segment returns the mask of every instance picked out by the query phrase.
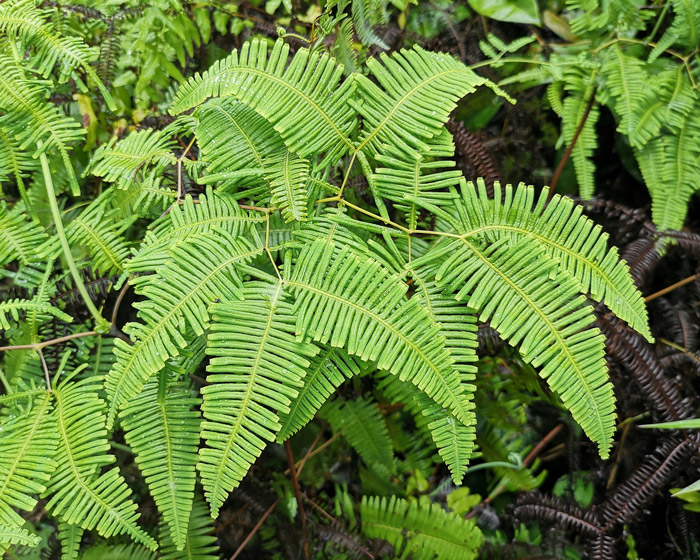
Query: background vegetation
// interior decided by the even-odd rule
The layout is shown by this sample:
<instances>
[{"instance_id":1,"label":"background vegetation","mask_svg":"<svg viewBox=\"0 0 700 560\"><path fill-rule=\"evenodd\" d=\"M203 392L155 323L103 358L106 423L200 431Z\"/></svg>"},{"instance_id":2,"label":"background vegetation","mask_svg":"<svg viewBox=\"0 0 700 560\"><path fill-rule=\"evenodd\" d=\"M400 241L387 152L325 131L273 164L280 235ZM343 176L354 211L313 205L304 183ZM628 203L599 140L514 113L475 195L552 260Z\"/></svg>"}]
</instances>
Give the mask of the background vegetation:
<instances>
[{"instance_id":1,"label":"background vegetation","mask_svg":"<svg viewBox=\"0 0 700 560\"><path fill-rule=\"evenodd\" d=\"M593 558L700 558L697 418L698 414L698 205L693 193L700 188L700 6L693 1L581 0L471 0L467 3L353 0L320 4L287 0L251 2L24 2L0 2L0 244L1 425L8 435L0 435L0 540L9 558ZM420 263L436 278L427 242L376 249L392 224L427 232L446 227L438 209L449 200L427 186L413 201L398 197L377 168L396 171L422 142L395 131L370 148L364 168L330 142L311 147L313 136L294 137L291 104L270 105L250 94L251 112L223 97L191 111L208 97L226 93L194 77L253 39L275 54L287 45L290 60L301 49L330 54L345 66L333 82L343 95L356 72L358 122L336 114L348 135L361 135L380 111L368 102L401 90L372 58L416 46L450 55L473 71L473 83L447 83L445 92L469 94L453 106L444 92L423 105L449 116L457 174L439 160L451 157L449 142L438 134L427 162L451 188L483 178L463 199L475 216L488 197L508 201L496 183L527 183L575 198L616 245L649 308L649 332L621 273L616 278L623 298L610 298L574 260L561 266L575 271L595 304L595 326L603 333L617 410L599 434L561 387L538 376L538 357L505 344L498 315L465 316L449 334L479 353L477 363L465 358L459 372L472 385L475 419L454 443L441 445L435 418L455 421L458 407L429 393L375 371L374 359L391 372L391 361L368 350L366 362L326 346L314 354L324 335L313 331L306 351L295 346L293 373L313 363L330 364L321 397L280 419L264 410L253 426L283 426L278 445L261 431L251 433L232 457L231 494L201 470L185 531L172 516L195 489L194 464L179 471L188 490L164 507L168 487L158 483L158 456L149 449L160 428L148 408L157 401L194 434L175 442L184 466L199 444L198 390L204 394L217 369L201 365L205 343L196 337L209 317L196 302L187 311L188 323L174 322L145 359L134 358L143 379L119 370L154 323L179 298L210 254L220 259L222 243L216 231L189 255L162 244L173 229L190 227L203 214L239 218L249 230L267 254L251 264L260 283L288 277L284 247L292 223L316 214L304 195L286 192L284 169L291 169L332 206L344 192L352 215L339 226L366 230L335 239L343 257L365 242L387 268L417 261L407 300L434 297L429 288L420 288ZM67 492L66 458L57 454L54 474L9 469L13 455L44 456L55 433L35 420L61 403L73 424L73 450L86 455L93 493L109 492L115 514L102 516ZM216 120L239 111L264 141L294 147L285 160L270 159L254 174L251 163L216 149L229 124ZM213 363L226 363L226 315L265 314L264 287L242 295L244 302L222 303L210 315L222 343L207 347ZM607 259L592 232L568 240L597 264ZM205 187L234 191L240 180L248 186L234 208ZM62 221L75 263L71 271L55 229ZM568 203L555 197L566 223L583 223ZM319 218L315 233L295 238L309 246L330 227ZM35 398L49 374L56 400ZM215 438L215 409L203 409ZM287 343L283 326L271 356ZM287 321L290 310L281 305L275 320ZM468 466L453 451L473 453ZM665 430L642 425L676 421ZM129 258L142 239L147 250ZM282 212L256 212L269 204ZM483 246L502 244L484 235Z\"/></svg>"}]
</instances>

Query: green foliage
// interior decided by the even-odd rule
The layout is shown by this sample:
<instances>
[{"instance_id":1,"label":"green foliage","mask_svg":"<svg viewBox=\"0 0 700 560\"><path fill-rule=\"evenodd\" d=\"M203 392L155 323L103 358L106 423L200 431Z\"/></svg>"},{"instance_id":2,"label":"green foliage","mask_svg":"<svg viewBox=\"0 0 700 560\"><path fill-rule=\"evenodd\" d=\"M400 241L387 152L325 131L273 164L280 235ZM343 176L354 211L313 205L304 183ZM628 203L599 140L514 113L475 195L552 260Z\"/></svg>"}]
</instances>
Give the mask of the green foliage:
<instances>
[{"instance_id":1,"label":"green foliage","mask_svg":"<svg viewBox=\"0 0 700 560\"><path fill-rule=\"evenodd\" d=\"M500 84L522 82L528 85L549 84L548 98L552 107L561 119L562 145L570 147L580 195L589 199L594 193L596 167L592 157L598 143L596 124L602 107L608 107L618 123L617 131L631 147L652 200L652 219L660 230L682 228L689 201L700 185L700 162L697 149L700 139L700 124L697 119L700 108L697 37L700 26L700 5L686 0L662 3L658 19L652 19L653 11L640 9L636 1L569 0L564 17L570 24L573 40L568 44L547 46L553 51L546 61L533 49L521 56L511 58L512 63L533 62L534 68L508 73ZM498 54L489 44L484 51L499 68L509 61L509 50L498 48ZM672 19L659 39L654 39L670 6Z\"/></svg>"},{"instance_id":2,"label":"green foliage","mask_svg":"<svg viewBox=\"0 0 700 560\"><path fill-rule=\"evenodd\" d=\"M317 43L291 54L290 43L255 38L187 80L179 69L212 34L211 22L228 32L234 8L152 4L138 12L97 13L94 25L60 26L54 12L25 1L0 6L0 63L0 141L11 150L0 177L16 195L0 205L0 262L3 266L0 326L5 341L0 404L0 545L38 543L22 526L41 496L57 525L65 557L152 557L157 547L162 558L217 558L217 542L206 509L214 519L269 444L285 442L319 414L363 459L363 488L404 480L422 490L435 450L459 485L476 450L477 321L487 321L542 377L606 459L613 441L615 402L606 368L603 336L595 326L591 301L600 302L651 342L643 300L606 235L569 200L524 186L494 186L496 197L488 198L484 182L468 183L455 168L453 140L445 124L460 99L484 85L499 94L501 90L451 56L416 47L369 59L349 72ZM474 522L445 512L439 505L393 498L365 498L360 510L364 535L388 540L400 554L424 558L472 558L483 539ZM105 108L157 105L172 116L167 123L136 129L120 119L85 145L80 145L93 117L83 108L81 124L45 98L69 82L101 91ZM365 45L383 45L372 26L384 18L385 5L357 0L351 9L358 37ZM112 41L104 48L122 52L113 70L91 66L98 54L91 41L119 25L122 43L133 40L133 54ZM625 130L637 130L651 147L657 124L638 117L627 97L610 97ZM139 525L136 498L149 491L160 519L160 534ZM324 38L345 21L346 2L320 23ZM135 541L80 547L84 531ZM296 487L280 482L280 502L294 515ZM644 173L668 178L665 143L655 166ZM121 458L130 452L146 484L138 486ZM399 432L408 417L418 428L415 442ZM521 471L513 487L535 487L530 471ZM355 398L332 395L346 380L355 388ZM400 418L384 411L385 400L406 406ZM155 76L148 52L164 67L165 87ZM108 122L96 98L94 123ZM141 64L141 73L131 81L127 69ZM355 178L368 182L364 193L352 186ZM160 45L149 46L149 24ZM172 79L182 84L166 96Z\"/></svg>"}]
</instances>

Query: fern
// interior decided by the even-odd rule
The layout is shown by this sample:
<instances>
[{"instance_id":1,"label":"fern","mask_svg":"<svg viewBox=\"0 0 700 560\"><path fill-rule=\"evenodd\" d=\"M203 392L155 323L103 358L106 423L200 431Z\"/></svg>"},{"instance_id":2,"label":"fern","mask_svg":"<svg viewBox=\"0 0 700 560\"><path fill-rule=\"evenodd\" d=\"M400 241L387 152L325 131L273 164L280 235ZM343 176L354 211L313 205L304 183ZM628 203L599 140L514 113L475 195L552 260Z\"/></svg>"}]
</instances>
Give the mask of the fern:
<instances>
[{"instance_id":1,"label":"fern","mask_svg":"<svg viewBox=\"0 0 700 560\"><path fill-rule=\"evenodd\" d=\"M362 500L361 507L362 532L368 536L385 539L391 543L397 556L404 555L419 559L438 558L448 560L476 558L478 549L483 539L481 532L473 521L468 521L454 514L447 513L438 504L422 505L415 501L410 502L394 497L390 499L364 496Z\"/></svg>"}]
</instances>

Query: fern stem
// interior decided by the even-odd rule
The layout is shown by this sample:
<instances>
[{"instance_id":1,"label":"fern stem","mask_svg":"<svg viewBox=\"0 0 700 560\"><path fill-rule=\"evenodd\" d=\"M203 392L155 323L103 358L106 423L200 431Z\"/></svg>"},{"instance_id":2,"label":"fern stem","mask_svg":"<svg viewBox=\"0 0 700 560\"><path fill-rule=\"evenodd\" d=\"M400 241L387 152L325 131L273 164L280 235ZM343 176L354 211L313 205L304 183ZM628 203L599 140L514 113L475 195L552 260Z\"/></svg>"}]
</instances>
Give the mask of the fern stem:
<instances>
[{"instance_id":1,"label":"fern stem","mask_svg":"<svg viewBox=\"0 0 700 560\"><path fill-rule=\"evenodd\" d=\"M13 391L1 367L0 369L0 381L3 385L5 389L5 394L9 395L13 394Z\"/></svg>"},{"instance_id":2,"label":"fern stem","mask_svg":"<svg viewBox=\"0 0 700 560\"><path fill-rule=\"evenodd\" d=\"M298 480L298 477L293 454L291 447L290 440L285 440L284 445L286 454L290 470L291 479L300 517L304 554L305 560L309 560L310 558L308 538L307 531L306 516L303 504L302 495Z\"/></svg>"},{"instance_id":3,"label":"fern stem","mask_svg":"<svg viewBox=\"0 0 700 560\"><path fill-rule=\"evenodd\" d=\"M6 346L0 347L0 351L5 351L27 349L40 350L47 346L61 343L70 340L87 336L95 336L99 334L95 331L88 331L86 332L75 333L58 338L32 344Z\"/></svg>"},{"instance_id":4,"label":"fern stem","mask_svg":"<svg viewBox=\"0 0 700 560\"><path fill-rule=\"evenodd\" d=\"M262 525L263 523L272 512L275 508L279 501L279 497L271 505L252 529L230 558L229 560L235 560L240 554L245 547Z\"/></svg>"},{"instance_id":5,"label":"fern stem","mask_svg":"<svg viewBox=\"0 0 700 560\"><path fill-rule=\"evenodd\" d=\"M648 302L658 298L695 280L698 278L698 273L688 277L667 287L644 298L645 302Z\"/></svg>"},{"instance_id":6,"label":"fern stem","mask_svg":"<svg viewBox=\"0 0 700 560\"><path fill-rule=\"evenodd\" d=\"M39 156L46 186L47 196L62 249L70 271L76 285L84 301L87 308L95 320L95 331L100 333L109 331L109 323L101 315L95 306L86 289L81 276L74 261L63 226L50 171L45 153L42 152ZM41 149L41 141L37 145Z\"/></svg>"}]
</instances>

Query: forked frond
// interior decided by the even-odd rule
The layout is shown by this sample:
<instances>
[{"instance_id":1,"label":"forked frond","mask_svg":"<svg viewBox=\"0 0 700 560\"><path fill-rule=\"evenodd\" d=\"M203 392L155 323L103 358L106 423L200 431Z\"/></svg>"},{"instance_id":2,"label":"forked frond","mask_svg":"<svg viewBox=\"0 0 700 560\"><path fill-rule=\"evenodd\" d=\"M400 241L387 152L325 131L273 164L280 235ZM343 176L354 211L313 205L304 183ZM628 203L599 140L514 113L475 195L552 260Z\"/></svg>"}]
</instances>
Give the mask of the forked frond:
<instances>
[{"instance_id":1,"label":"forked frond","mask_svg":"<svg viewBox=\"0 0 700 560\"><path fill-rule=\"evenodd\" d=\"M228 57L215 63L204 73L196 75L181 86L172 104L171 113L178 114L204 102L209 97L234 96L271 122L290 150L303 157L326 152L325 162L333 162L353 148L349 135L354 126L355 114L348 101L354 93L354 80L341 81L344 69L328 56L300 49L288 64L289 46L278 39L268 57L267 42L255 39Z\"/></svg>"},{"instance_id":2,"label":"forked frond","mask_svg":"<svg viewBox=\"0 0 700 560\"><path fill-rule=\"evenodd\" d=\"M434 260L441 252L445 258L436 275L438 286L456 291L455 298L480 311L480 320L489 322L503 338L518 347L524 360L536 367L541 367L540 374L559 395L589 438L598 444L600 454L604 459L608 456L615 425L614 407L615 401L606 366L604 338L597 328L592 328L594 318L591 307L579 293L580 285L568 271L558 269L557 261L547 255L543 246L529 235L516 239L504 237L486 248L479 240L458 239L446 244L445 248L413 262L416 267Z\"/></svg>"},{"instance_id":3,"label":"forked frond","mask_svg":"<svg viewBox=\"0 0 700 560\"><path fill-rule=\"evenodd\" d=\"M298 336L307 336L320 343L343 348L349 353L362 359L377 362L377 366L413 383L441 405L453 411L462 422L470 423L471 416L462 399L464 389L454 368L438 325L433 322L427 312L416 299L406 299L407 284L373 259L354 252L346 245L341 248L333 242L320 239L304 247L292 271L291 278L284 283L290 286L296 295L294 311L297 316L296 331Z\"/></svg>"},{"instance_id":4,"label":"forked frond","mask_svg":"<svg viewBox=\"0 0 700 560\"><path fill-rule=\"evenodd\" d=\"M195 467L199 442L200 414L195 408L201 402L200 398L193 396L188 386L181 382L169 384L168 371L163 369L158 376L147 383L140 394L129 402L120 414L126 441L136 454L136 461L144 476L150 492L169 529L169 538L177 550L182 550L186 544L195 484Z\"/></svg>"},{"instance_id":5,"label":"forked frond","mask_svg":"<svg viewBox=\"0 0 700 560\"><path fill-rule=\"evenodd\" d=\"M202 409L205 420L202 425L202 436L206 444L200 451L200 461L197 465L211 510L212 517L216 517L229 492L239 484L256 458L261 454L266 442L273 442L280 428L278 411L288 412L291 399L296 397L312 357L319 351L315 346L295 339L294 332L295 320L291 304L287 302L282 284L249 283L227 302L212 305L212 322L208 337L207 354L211 356L207 379L209 384L201 389L204 400Z\"/></svg>"},{"instance_id":6,"label":"forked frond","mask_svg":"<svg viewBox=\"0 0 700 560\"><path fill-rule=\"evenodd\" d=\"M477 557L478 550L483 540L482 534L474 520L467 520L455 514L446 512L439 504L422 505L417 501L407 501L394 496L389 499L377 496L371 497L363 496L360 509L363 533L369 537L384 539L393 545L395 557L409 557L418 560L430 560L436 558L443 560L469 560Z\"/></svg>"}]
</instances>

